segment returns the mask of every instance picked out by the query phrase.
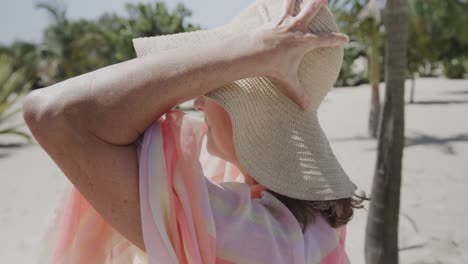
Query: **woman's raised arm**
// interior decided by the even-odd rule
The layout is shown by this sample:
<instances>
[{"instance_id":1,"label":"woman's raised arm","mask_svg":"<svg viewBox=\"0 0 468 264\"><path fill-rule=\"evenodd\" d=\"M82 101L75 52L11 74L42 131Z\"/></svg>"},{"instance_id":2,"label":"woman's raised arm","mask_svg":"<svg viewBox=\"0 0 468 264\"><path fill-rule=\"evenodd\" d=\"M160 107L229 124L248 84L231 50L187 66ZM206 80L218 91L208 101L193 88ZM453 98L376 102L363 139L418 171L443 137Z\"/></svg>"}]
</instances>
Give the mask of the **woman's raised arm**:
<instances>
[{"instance_id":1,"label":"woman's raised arm","mask_svg":"<svg viewBox=\"0 0 468 264\"><path fill-rule=\"evenodd\" d=\"M134 142L150 123L174 106L199 95L204 94L228 82L252 76L258 76L263 73L255 63L254 50L249 47L251 39L246 35L238 35L231 38L201 45L180 48L127 61L109 66L72 78L42 89L34 91L27 96L24 106L24 117L31 129L52 122L65 122L84 132L87 131L102 140L115 145L126 145Z\"/></svg>"},{"instance_id":2,"label":"woman's raised arm","mask_svg":"<svg viewBox=\"0 0 468 264\"><path fill-rule=\"evenodd\" d=\"M260 73L254 66L253 58L243 46L249 41L240 35L230 39L195 47L179 49L132 60L106 67L62 82L34 92L27 96L24 106L24 118L37 141L78 190L107 221L126 238L141 249L145 250L142 232L139 196L139 163L136 144L132 144L148 125L173 106L199 94L203 94L225 82Z\"/></svg>"},{"instance_id":3,"label":"woman's raised arm","mask_svg":"<svg viewBox=\"0 0 468 264\"><path fill-rule=\"evenodd\" d=\"M298 79L297 73L298 67L305 53L315 48L345 45L349 39L341 33L329 33L317 35L309 33L308 26L320 8L326 4L326 0L309 0L298 15L293 16L294 0L285 0L283 14L280 19L271 20L267 14L265 6L259 4L264 25L225 39L201 45L191 45L123 62L72 78L29 94L24 105L24 117L32 131L46 122L64 122L91 134L104 141L116 145L125 145L133 143L149 124L175 105L220 87L227 83L248 77L261 76L272 77L284 83L285 92L293 101L307 109L309 95L305 93Z\"/></svg>"}]
</instances>

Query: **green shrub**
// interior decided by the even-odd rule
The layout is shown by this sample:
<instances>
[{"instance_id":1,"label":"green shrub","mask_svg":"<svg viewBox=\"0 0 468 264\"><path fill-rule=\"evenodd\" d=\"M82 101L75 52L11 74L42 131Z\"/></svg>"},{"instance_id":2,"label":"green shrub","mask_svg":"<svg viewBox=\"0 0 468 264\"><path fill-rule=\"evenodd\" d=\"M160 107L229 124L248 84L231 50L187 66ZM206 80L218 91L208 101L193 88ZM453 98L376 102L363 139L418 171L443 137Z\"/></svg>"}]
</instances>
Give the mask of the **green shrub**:
<instances>
[{"instance_id":1,"label":"green shrub","mask_svg":"<svg viewBox=\"0 0 468 264\"><path fill-rule=\"evenodd\" d=\"M451 59L453 60L444 63L444 73L447 78L454 79L463 79L466 72L466 69L464 64L462 60L460 59Z\"/></svg>"}]
</instances>

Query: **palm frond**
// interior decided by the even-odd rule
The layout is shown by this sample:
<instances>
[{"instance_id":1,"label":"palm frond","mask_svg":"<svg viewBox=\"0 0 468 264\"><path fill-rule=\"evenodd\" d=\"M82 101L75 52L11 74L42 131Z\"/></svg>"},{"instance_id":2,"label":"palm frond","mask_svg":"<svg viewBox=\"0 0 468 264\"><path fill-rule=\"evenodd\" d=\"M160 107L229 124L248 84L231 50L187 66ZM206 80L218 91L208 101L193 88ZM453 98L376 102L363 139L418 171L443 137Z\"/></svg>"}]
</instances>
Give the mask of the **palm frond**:
<instances>
[{"instance_id":1,"label":"palm frond","mask_svg":"<svg viewBox=\"0 0 468 264\"><path fill-rule=\"evenodd\" d=\"M13 129L7 128L9 129L6 129L0 130L0 135L12 134L15 135L25 138L29 143L33 142L31 135L28 134L28 133L21 131L20 131Z\"/></svg>"},{"instance_id":2,"label":"palm frond","mask_svg":"<svg viewBox=\"0 0 468 264\"><path fill-rule=\"evenodd\" d=\"M0 115L0 124L1 124L10 118L22 111L22 108L19 108L9 113L4 115Z\"/></svg>"}]
</instances>

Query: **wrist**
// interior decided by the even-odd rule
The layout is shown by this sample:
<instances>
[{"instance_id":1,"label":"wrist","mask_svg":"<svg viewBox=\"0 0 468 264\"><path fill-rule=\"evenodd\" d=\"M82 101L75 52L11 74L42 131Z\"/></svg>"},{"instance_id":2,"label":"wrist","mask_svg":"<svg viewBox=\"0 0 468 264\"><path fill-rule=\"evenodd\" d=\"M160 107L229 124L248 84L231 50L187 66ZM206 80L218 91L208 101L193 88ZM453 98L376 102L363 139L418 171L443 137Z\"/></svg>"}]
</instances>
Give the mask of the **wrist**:
<instances>
[{"instance_id":1,"label":"wrist","mask_svg":"<svg viewBox=\"0 0 468 264\"><path fill-rule=\"evenodd\" d=\"M236 48L238 53L237 57L241 64L243 65L242 70L244 72L245 78L249 77L268 76L273 76L272 68L274 68L270 66L270 59L263 44L256 35L255 33L251 32L245 32L235 36L230 40L232 45Z\"/></svg>"}]
</instances>

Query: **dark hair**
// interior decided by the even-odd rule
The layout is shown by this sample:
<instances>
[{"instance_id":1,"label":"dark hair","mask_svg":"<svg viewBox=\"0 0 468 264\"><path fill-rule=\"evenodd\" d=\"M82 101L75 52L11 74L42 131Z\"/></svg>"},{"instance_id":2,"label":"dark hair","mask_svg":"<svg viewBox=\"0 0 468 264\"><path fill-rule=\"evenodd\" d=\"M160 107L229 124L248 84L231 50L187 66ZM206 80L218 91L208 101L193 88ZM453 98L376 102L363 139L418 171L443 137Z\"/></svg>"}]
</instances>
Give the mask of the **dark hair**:
<instances>
[{"instance_id":1,"label":"dark hair","mask_svg":"<svg viewBox=\"0 0 468 264\"><path fill-rule=\"evenodd\" d=\"M267 189L267 191L279 200L289 209L301 226L303 233L308 223L313 222L316 215L321 215L328 223L332 228L337 228L348 223L353 218L353 209L363 208L362 202L369 199L364 192L363 196L354 194L353 197L345 198L336 200L318 201L309 201L296 199L288 197Z\"/></svg>"}]
</instances>

